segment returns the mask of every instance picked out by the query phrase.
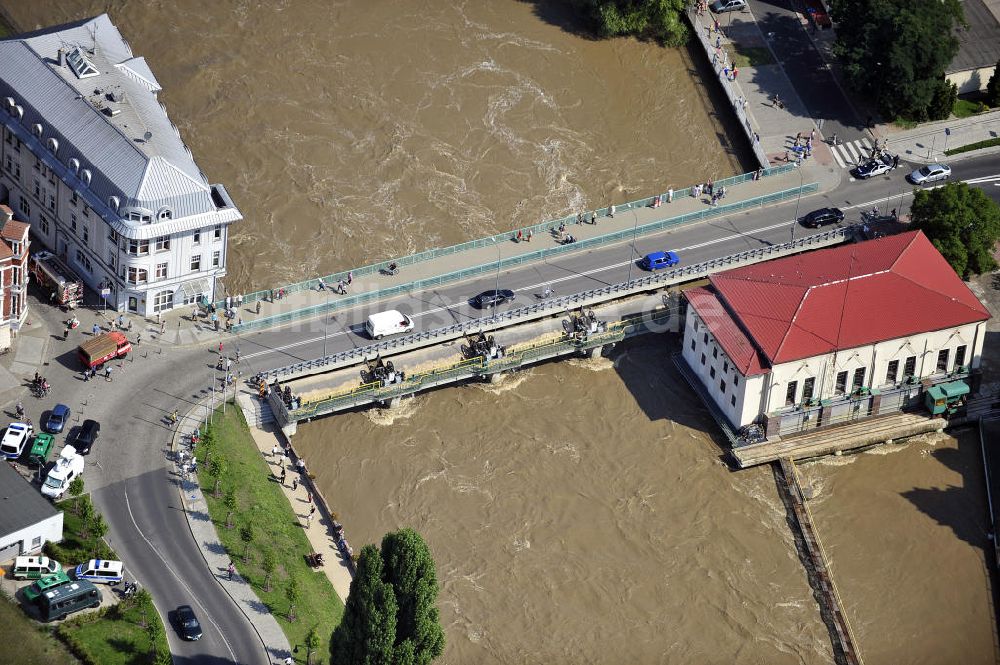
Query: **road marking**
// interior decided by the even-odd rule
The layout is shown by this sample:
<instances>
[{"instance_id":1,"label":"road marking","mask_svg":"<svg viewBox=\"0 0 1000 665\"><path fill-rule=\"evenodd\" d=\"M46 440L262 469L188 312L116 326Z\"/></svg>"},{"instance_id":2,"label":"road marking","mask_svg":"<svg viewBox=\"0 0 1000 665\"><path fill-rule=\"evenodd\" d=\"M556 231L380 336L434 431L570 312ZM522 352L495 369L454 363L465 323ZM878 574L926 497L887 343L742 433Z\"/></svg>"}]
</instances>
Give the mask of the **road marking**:
<instances>
[{"instance_id":1,"label":"road marking","mask_svg":"<svg viewBox=\"0 0 1000 665\"><path fill-rule=\"evenodd\" d=\"M234 662L236 662L235 653L221 628L215 621L211 614L201 602L192 588L178 575L144 533L137 523L132 512L127 488L127 484L123 484L125 488L125 500L129 515L137 533L147 544L153 552L163 563L164 567L177 582L181 586L185 589L193 600L216 629ZM169 621L164 621L165 625L169 625ZM238 605L234 599L233 604ZM181 499L183 504L183 495Z\"/></svg>"},{"instance_id":2,"label":"road marking","mask_svg":"<svg viewBox=\"0 0 1000 665\"><path fill-rule=\"evenodd\" d=\"M842 168L847 168L846 164L840 154L840 151L836 149L838 146L831 146L831 152L835 159L838 165Z\"/></svg>"}]
</instances>

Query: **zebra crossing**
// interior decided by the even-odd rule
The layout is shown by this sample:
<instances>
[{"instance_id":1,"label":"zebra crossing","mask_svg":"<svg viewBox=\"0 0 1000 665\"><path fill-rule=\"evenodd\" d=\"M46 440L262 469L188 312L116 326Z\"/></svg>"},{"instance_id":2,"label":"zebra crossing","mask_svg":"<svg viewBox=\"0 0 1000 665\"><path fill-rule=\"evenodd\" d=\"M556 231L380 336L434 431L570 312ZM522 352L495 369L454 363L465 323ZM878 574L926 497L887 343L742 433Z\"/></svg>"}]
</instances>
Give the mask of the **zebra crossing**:
<instances>
[{"instance_id":1,"label":"zebra crossing","mask_svg":"<svg viewBox=\"0 0 1000 665\"><path fill-rule=\"evenodd\" d=\"M848 142L842 142L830 147L835 160L841 168L852 168L859 163L859 160L866 159L871 155L873 146L866 137L857 140Z\"/></svg>"}]
</instances>

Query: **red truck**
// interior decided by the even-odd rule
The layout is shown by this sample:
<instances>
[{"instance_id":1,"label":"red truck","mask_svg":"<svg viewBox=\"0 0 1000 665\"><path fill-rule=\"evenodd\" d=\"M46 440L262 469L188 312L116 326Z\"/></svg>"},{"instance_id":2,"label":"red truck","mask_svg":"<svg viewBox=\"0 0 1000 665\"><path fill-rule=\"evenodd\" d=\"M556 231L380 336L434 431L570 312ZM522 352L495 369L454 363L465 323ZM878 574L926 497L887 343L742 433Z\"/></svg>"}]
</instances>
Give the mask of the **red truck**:
<instances>
[{"instance_id":1,"label":"red truck","mask_svg":"<svg viewBox=\"0 0 1000 665\"><path fill-rule=\"evenodd\" d=\"M125 335L114 330L91 338L78 346L78 354L84 366L89 369L98 368L106 362L122 357L132 350L132 345Z\"/></svg>"}]
</instances>

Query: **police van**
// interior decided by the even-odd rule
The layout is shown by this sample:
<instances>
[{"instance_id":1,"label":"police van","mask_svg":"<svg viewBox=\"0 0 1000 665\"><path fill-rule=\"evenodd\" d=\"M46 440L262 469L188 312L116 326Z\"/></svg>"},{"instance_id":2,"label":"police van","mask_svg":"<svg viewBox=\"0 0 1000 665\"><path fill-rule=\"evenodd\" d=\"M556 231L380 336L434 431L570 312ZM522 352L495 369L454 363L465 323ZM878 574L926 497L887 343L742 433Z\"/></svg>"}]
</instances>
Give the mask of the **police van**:
<instances>
[{"instance_id":1,"label":"police van","mask_svg":"<svg viewBox=\"0 0 1000 665\"><path fill-rule=\"evenodd\" d=\"M43 621L49 621L65 617L69 614L88 607L93 608L99 607L102 600L102 594L92 583L86 580L78 580L52 588L42 593L38 601L38 605Z\"/></svg>"},{"instance_id":2,"label":"police van","mask_svg":"<svg viewBox=\"0 0 1000 665\"><path fill-rule=\"evenodd\" d=\"M17 556L10 575L15 579L38 579L42 577L62 570L61 565L56 561L44 556Z\"/></svg>"},{"instance_id":3,"label":"police van","mask_svg":"<svg viewBox=\"0 0 1000 665\"><path fill-rule=\"evenodd\" d=\"M94 583L103 583L111 585L115 585L121 582L123 578L123 564L119 561L93 559L74 568L72 575L75 580L87 580Z\"/></svg>"}]
</instances>

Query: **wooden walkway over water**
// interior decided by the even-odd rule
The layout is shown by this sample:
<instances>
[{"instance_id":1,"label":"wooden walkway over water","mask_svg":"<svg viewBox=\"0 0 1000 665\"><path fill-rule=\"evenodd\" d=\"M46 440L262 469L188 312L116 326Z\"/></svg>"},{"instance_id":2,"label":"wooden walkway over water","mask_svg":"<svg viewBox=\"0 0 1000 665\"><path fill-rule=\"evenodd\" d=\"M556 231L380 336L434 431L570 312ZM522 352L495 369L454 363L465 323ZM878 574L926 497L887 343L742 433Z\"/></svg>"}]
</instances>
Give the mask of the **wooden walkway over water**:
<instances>
[{"instance_id":1,"label":"wooden walkway over water","mask_svg":"<svg viewBox=\"0 0 1000 665\"><path fill-rule=\"evenodd\" d=\"M863 661L859 652L848 620L843 611L843 605L827 564L827 557L814 527L813 519L802 492L796 467L791 459L783 457L779 459L782 479L780 484L786 499L794 514L800 538L808 563L810 580L821 603L821 613L828 626L833 640L836 660L843 665L863 665Z\"/></svg>"}]
</instances>

